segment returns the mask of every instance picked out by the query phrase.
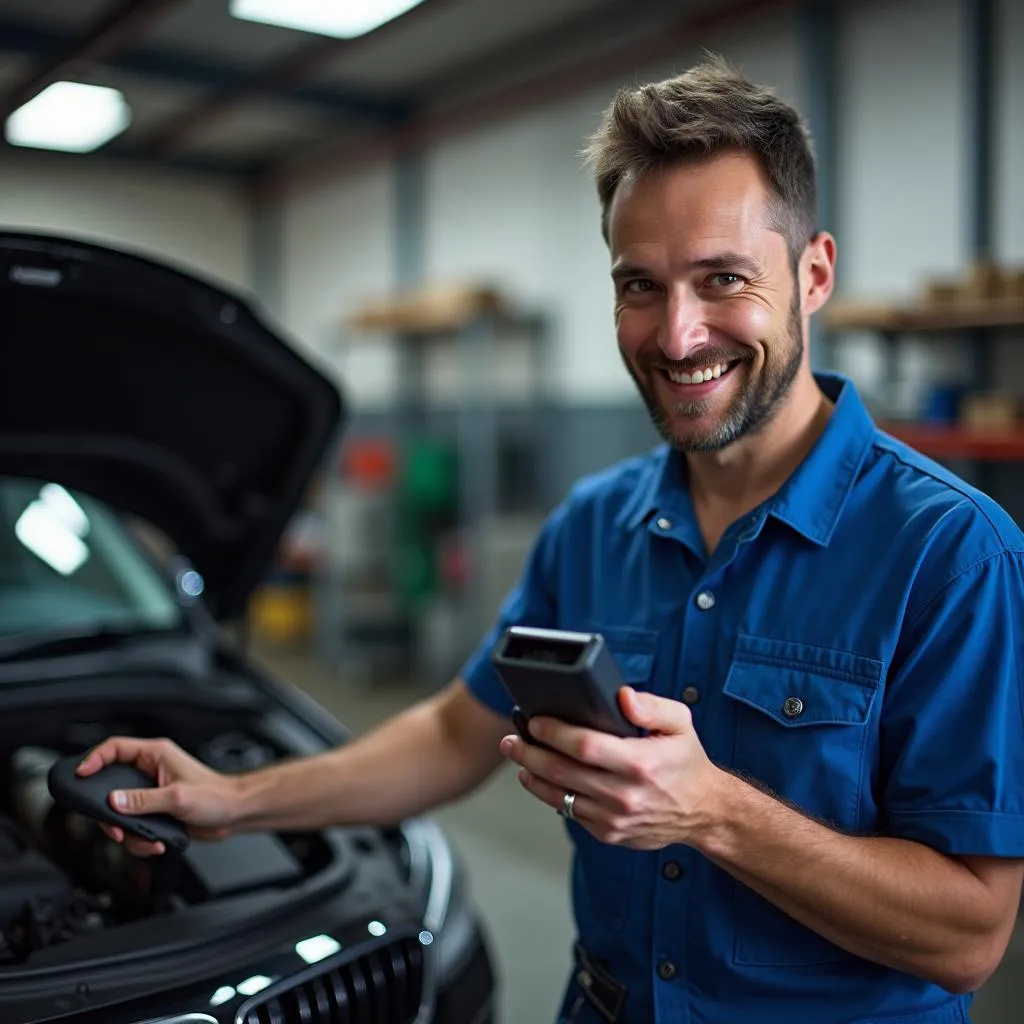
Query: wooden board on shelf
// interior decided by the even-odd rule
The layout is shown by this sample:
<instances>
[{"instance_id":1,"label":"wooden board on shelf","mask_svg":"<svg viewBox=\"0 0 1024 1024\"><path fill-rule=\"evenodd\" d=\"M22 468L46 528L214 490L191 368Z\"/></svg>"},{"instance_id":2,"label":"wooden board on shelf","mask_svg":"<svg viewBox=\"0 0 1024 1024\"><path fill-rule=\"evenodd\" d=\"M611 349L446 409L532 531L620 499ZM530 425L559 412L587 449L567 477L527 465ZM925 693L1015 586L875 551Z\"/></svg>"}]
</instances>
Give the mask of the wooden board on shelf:
<instances>
[{"instance_id":1,"label":"wooden board on shelf","mask_svg":"<svg viewBox=\"0 0 1024 1024\"><path fill-rule=\"evenodd\" d=\"M412 334L436 334L459 331L479 319L490 316L504 317L508 314L507 304L497 290L488 286L457 285L433 286L410 290L363 306L346 319L346 325L350 330L389 332Z\"/></svg>"},{"instance_id":2,"label":"wooden board on shelf","mask_svg":"<svg viewBox=\"0 0 1024 1024\"><path fill-rule=\"evenodd\" d=\"M984 328L1024 328L1024 298L999 298L939 304L911 306L853 301L835 301L822 312L823 325L832 330L863 330L887 333L946 332Z\"/></svg>"},{"instance_id":3,"label":"wooden board on shelf","mask_svg":"<svg viewBox=\"0 0 1024 1024\"><path fill-rule=\"evenodd\" d=\"M935 459L961 459L996 462L1009 462L1024 461L1024 430L989 432L970 430L958 426L915 422L884 421L879 423L880 428L923 454Z\"/></svg>"}]
</instances>

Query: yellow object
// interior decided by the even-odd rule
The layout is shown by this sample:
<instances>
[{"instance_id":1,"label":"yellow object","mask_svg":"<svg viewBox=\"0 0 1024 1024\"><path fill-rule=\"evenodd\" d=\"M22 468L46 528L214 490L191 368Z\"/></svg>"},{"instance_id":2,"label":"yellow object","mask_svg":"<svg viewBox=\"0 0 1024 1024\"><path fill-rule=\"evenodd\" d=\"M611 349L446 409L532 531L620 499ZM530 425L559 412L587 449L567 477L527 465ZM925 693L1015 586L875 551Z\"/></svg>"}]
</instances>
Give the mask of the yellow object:
<instances>
[{"instance_id":1,"label":"yellow object","mask_svg":"<svg viewBox=\"0 0 1024 1024\"><path fill-rule=\"evenodd\" d=\"M312 602L308 588L304 586L287 586L267 584L256 591L250 605L250 627L255 634L278 643L293 643L308 640L312 631Z\"/></svg>"}]
</instances>

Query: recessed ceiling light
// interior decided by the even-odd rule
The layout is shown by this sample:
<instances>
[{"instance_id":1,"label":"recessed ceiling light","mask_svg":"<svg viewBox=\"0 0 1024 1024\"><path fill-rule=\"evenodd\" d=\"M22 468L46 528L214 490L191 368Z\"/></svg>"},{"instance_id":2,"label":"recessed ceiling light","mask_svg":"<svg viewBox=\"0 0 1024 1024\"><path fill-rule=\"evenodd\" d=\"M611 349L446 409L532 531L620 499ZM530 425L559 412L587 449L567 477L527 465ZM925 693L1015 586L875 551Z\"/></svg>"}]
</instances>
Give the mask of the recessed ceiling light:
<instances>
[{"instance_id":1,"label":"recessed ceiling light","mask_svg":"<svg viewBox=\"0 0 1024 1024\"><path fill-rule=\"evenodd\" d=\"M367 33L398 17L419 4L422 0L306 0L231 0L230 13L236 18L338 38L354 38Z\"/></svg>"},{"instance_id":2,"label":"recessed ceiling light","mask_svg":"<svg viewBox=\"0 0 1024 1024\"><path fill-rule=\"evenodd\" d=\"M112 88L63 81L52 84L11 114L5 123L5 138L11 145L82 153L93 151L126 129L131 122L131 112L122 93Z\"/></svg>"}]
</instances>

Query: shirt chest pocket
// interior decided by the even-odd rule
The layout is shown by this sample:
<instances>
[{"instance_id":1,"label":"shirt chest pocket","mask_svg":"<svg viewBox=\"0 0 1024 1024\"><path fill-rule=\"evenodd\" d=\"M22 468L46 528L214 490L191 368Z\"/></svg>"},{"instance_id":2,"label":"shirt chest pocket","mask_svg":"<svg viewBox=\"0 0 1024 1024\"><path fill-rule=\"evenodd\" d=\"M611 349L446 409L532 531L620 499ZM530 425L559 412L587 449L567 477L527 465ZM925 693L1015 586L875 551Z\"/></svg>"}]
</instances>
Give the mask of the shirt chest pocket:
<instances>
[{"instance_id":1,"label":"shirt chest pocket","mask_svg":"<svg viewBox=\"0 0 1024 1024\"><path fill-rule=\"evenodd\" d=\"M856 653L741 634L722 691L732 703L735 720L733 768L814 817L843 830L858 831L863 800L870 783L869 751L872 747L883 672L883 662ZM819 963L848 958L848 954L800 924L737 881L735 905L736 923L734 957L737 963L781 966Z\"/></svg>"},{"instance_id":2,"label":"shirt chest pocket","mask_svg":"<svg viewBox=\"0 0 1024 1024\"><path fill-rule=\"evenodd\" d=\"M573 875L573 897L584 939L591 926L597 925L601 930L619 932L628 926L632 906L635 865L641 855L627 847L602 843L577 822L567 820L566 825L576 851ZM573 628L602 634L624 684L643 690L650 689L659 633L648 629L607 625L587 621L573 624Z\"/></svg>"}]
</instances>

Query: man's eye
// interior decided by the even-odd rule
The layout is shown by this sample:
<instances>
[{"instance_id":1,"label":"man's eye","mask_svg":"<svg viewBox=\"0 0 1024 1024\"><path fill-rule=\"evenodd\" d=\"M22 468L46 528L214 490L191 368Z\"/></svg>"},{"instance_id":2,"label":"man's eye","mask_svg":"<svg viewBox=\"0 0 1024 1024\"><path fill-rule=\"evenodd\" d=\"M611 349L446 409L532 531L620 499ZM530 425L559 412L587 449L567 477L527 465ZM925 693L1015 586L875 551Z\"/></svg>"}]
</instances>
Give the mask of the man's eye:
<instances>
[{"instance_id":1,"label":"man's eye","mask_svg":"<svg viewBox=\"0 0 1024 1024\"><path fill-rule=\"evenodd\" d=\"M732 287L741 282L742 278L738 275L729 273L720 273L712 275L709 279L709 282L713 287L724 288Z\"/></svg>"},{"instance_id":2,"label":"man's eye","mask_svg":"<svg viewBox=\"0 0 1024 1024\"><path fill-rule=\"evenodd\" d=\"M647 279L636 279L626 282L623 290L629 293L648 292L654 288L653 282Z\"/></svg>"}]
</instances>

